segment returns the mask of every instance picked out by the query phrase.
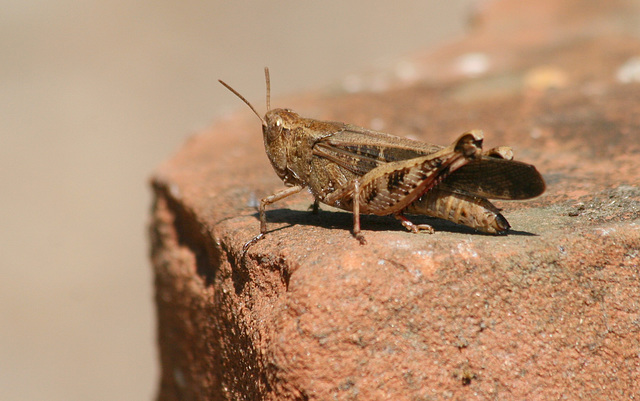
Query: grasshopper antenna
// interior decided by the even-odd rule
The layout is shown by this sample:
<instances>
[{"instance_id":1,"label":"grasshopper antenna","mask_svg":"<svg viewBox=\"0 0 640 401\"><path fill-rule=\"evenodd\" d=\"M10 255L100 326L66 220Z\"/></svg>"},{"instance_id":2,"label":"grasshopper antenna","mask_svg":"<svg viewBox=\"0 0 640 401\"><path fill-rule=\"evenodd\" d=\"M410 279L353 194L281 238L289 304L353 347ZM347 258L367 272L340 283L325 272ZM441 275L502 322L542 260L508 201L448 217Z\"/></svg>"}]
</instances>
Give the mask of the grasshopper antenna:
<instances>
[{"instance_id":1,"label":"grasshopper antenna","mask_svg":"<svg viewBox=\"0 0 640 401\"><path fill-rule=\"evenodd\" d=\"M229 85L222 80L218 80L219 82L233 93L238 97L246 104L247 104L254 113L260 120L263 126L266 128L267 124L264 118L260 116L260 115L248 100L247 100L238 92ZM269 80L268 71L269 70L265 69L267 80L267 105L269 110L270 85Z\"/></svg>"},{"instance_id":2,"label":"grasshopper antenna","mask_svg":"<svg viewBox=\"0 0 640 401\"><path fill-rule=\"evenodd\" d=\"M268 67L265 67L265 71L266 91L266 99L267 111L271 111L270 102L270 76Z\"/></svg>"}]
</instances>

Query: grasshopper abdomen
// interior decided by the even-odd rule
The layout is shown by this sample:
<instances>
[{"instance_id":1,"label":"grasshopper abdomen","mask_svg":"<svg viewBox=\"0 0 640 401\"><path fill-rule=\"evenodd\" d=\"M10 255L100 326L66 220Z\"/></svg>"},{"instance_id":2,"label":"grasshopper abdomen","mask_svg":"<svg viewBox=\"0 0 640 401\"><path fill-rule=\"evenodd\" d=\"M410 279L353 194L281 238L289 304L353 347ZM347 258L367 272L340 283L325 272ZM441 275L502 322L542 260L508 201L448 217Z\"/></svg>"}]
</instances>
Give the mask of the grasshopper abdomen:
<instances>
[{"instance_id":1,"label":"grasshopper abdomen","mask_svg":"<svg viewBox=\"0 0 640 401\"><path fill-rule=\"evenodd\" d=\"M479 231L491 234L506 234L510 226L508 222L496 207L488 200L481 197L440 189L436 187L423 195L408 206L405 212L411 214L422 214L447 220L470 227Z\"/></svg>"}]
</instances>

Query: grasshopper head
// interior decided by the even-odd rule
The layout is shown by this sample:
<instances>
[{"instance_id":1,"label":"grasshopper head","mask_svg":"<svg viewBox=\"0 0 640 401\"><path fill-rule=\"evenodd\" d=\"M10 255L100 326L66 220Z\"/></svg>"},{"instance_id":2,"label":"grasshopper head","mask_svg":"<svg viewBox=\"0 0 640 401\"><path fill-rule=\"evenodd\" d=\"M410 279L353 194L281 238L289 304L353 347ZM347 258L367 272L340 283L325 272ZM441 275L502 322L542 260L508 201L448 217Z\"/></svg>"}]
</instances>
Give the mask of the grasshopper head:
<instances>
[{"instance_id":1,"label":"grasshopper head","mask_svg":"<svg viewBox=\"0 0 640 401\"><path fill-rule=\"evenodd\" d=\"M263 131L265 140L265 144L278 140L278 138L282 136L284 132L290 131L300 119L299 115L291 110L287 109L274 109L267 112L264 118Z\"/></svg>"},{"instance_id":2,"label":"grasshopper head","mask_svg":"<svg viewBox=\"0 0 640 401\"><path fill-rule=\"evenodd\" d=\"M221 80L218 81L233 93L245 103L254 113L260 119L263 130L263 135L266 152L278 176L288 184L296 183L298 179L295 174L288 168L287 157L287 152L290 147L290 142L294 140L290 134L296 123L300 118L295 112L287 109L271 109L270 104L270 80L268 68L265 68L266 93L267 112L263 118L260 115L249 101L245 99L242 95L230 86Z\"/></svg>"},{"instance_id":3,"label":"grasshopper head","mask_svg":"<svg viewBox=\"0 0 640 401\"><path fill-rule=\"evenodd\" d=\"M291 132L295 127L300 118L298 114L288 109L274 109L268 111L264 117L263 132L264 143L266 152L277 174L286 182L290 182L295 181L293 177L289 177L288 158L287 154L291 144L292 138Z\"/></svg>"}]
</instances>

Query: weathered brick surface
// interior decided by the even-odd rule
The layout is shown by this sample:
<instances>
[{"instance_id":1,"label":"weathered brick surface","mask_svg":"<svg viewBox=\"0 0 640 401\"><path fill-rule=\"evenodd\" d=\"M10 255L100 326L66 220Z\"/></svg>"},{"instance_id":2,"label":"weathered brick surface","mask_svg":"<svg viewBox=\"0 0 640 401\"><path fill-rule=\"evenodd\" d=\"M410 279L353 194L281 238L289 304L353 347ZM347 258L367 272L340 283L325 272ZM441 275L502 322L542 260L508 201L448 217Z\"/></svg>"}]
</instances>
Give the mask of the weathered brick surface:
<instances>
[{"instance_id":1,"label":"weathered brick surface","mask_svg":"<svg viewBox=\"0 0 640 401\"><path fill-rule=\"evenodd\" d=\"M446 222L424 219L436 228L434 236L408 234L393 218L363 217L363 229L369 244L361 247L350 235L351 214L325 208L317 216L307 212L312 197L301 193L271 207L267 215L271 232L242 258L241 245L258 232L258 220L252 202L282 187L263 151L259 122L245 111L194 137L154 173L155 200L151 228L162 376L158 400L413 399L631 399L640 397L640 68L632 59L640 55L640 39L632 35L633 3L610 1L510 1L494 2L475 17L476 25L467 38L414 58L417 80L408 84L390 80L391 89L381 93L319 94L273 102L314 118L346 121L446 145L466 129L479 128L485 130L485 147L512 145L517 159L535 164L548 182L547 193L534 201L499 203L514 229L506 238L481 235ZM465 71L485 65L487 70L472 78Z\"/></svg>"}]
</instances>

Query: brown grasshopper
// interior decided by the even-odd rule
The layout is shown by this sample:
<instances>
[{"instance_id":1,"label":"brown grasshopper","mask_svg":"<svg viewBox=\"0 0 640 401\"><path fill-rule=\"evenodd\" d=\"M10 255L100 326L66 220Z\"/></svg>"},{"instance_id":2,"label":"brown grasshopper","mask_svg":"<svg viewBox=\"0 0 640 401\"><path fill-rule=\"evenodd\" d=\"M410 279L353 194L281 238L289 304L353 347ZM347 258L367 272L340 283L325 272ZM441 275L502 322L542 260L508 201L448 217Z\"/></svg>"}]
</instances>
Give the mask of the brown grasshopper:
<instances>
[{"instance_id":1,"label":"brown grasshopper","mask_svg":"<svg viewBox=\"0 0 640 401\"><path fill-rule=\"evenodd\" d=\"M491 234L505 234L511 226L497 208L486 199L528 199L539 195L545 191L545 182L534 166L513 160L513 153L509 147L500 147L482 152L483 133L478 130L467 131L447 147L412 140L344 123L322 121L305 118L288 109L270 109L270 72L265 68L267 112L263 118L244 97L223 81L218 81L246 103L261 121L266 152L275 171L287 187L261 200L259 208L260 233L244 246L245 251L267 233L265 207L307 188L314 197L313 211L317 213L319 202L352 212L354 217L353 234L362 244L366 243L360 228L360 214L393 215L411 232L435 232L428 224L413 224L404 214L424 214L445 219Z\"/></svg>"}]
</instances>

